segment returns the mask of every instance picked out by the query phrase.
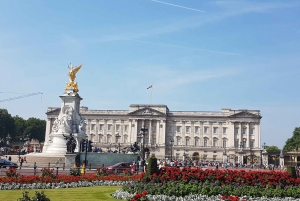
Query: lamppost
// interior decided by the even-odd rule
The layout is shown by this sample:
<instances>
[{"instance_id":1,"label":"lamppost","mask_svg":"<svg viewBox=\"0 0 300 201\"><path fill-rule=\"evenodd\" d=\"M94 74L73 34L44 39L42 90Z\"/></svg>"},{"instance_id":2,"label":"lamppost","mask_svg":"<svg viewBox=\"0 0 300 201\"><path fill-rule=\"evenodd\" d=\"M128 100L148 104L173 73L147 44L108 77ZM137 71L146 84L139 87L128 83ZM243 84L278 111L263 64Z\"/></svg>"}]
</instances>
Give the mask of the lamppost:
<instances>
[{"instance_id":1,"label":"lamppost","mask_svg":"<svg viewBox=\"0 0 300 201\"><path fill-rule=\"evenodd\" d=\"M171 162L172 160L172 148L174 141L171 137L170 143L171 149Z\"/></svg>"},{"instance_id":2,"label":"lamppost","mask_svg":"<svg viewBox=\"0 0 300 201\"><path fill-rule=\"evenodd\" d=\"M261 167L263 164L262 153L263 151L266 147L266 143L264 142L262 146L262 149L260 150L261 158Z\"/></svg>"},{"instance_id":3,"label":"lamppost","mask_svg":"<svg viewBox=\"0 0 300 201\"><path fill-rule=\"evenodd\" d=\"M148 130L149 129L145 127L145 124L144 127L142 127L140 131L141 131L140 134L139 138L141 139L142 137L142 157L145 161L145 152L144 147L145 149L144 145L145 147L145 136Z\"/></svg>"},{"instance_id":4,"label":"lamppost","mask_svg":"<svg viewBox=\"0 0 300 201\"><path fill-rule=\"evenodd\" d=\"M118 132L115 137L116 137L116 142L118 145L118 153L120 153L120 144L119 140L121 136L120 136Z\"/></svg>"}]
</instances>

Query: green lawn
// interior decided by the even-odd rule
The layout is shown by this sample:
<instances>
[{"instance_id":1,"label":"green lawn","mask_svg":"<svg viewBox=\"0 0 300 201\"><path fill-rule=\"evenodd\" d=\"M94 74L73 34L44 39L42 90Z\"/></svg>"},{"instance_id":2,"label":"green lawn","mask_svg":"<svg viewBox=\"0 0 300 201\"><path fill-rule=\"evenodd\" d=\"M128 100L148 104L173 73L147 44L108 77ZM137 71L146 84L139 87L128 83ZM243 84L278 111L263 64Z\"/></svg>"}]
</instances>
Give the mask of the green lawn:
<instances>
[{"instance_id":1,"label":"green lawn","mask_svg":"<svg viewBox=\"0 0 300 201\"><path fill-rule=\"evenodd\" d=\"M83 200L90 201L118 201L109 195L112 194L116 190L121 188L121 186L98 186L96 187L91 187L71 188L49 189L45 189L44 192L46 196L46 197L50 199L50 201L85 201ZM24 190L0 190L0 201L17 201L18 199L23 197L22 192L23 194ZM29 193L29 194L31 198L35 195L35 191L43 191L40 189L35 189L31 190L25 190L30 192Z\"/></svg>"}]
</instances>

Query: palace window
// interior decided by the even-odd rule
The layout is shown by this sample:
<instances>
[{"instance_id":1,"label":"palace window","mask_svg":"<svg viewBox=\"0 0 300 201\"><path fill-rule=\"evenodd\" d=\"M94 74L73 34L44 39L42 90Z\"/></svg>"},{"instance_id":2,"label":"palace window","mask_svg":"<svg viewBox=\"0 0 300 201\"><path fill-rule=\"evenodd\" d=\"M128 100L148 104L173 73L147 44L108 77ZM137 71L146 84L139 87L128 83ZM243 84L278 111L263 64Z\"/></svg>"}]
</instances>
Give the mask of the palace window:
<instances>
[{"instance_id":1,"label":"palace window","mask_svg":"<svg viewBox=\"0 0 300 201\"><path fill-rule=\"evenodd\" d=\"M189 146L190 144L190 138L187 137L186 140L186 146Z\"/></svg>"},{"instance_id":2,"label":"palace window","mask_svg":"<svg viewBox=\"0 0 300 201\"><path fill-rule=\"evenodd\" d=\"M250 148L254 148L254 141L250 141Z\"/></svg>"},{"instance_id":3,"label":"palace window","mask_svg":"<svg viewBox=\"0 0 300 201\"><path fill-rule=\"evenodd\" d=\"M181 145L181 139L178 137L177 136L176 143L177 145Z\"/></svg>"},{"instance_id":4,"label":"palace window","mask_svg":"<svg viewBox=\"0 0 300 201\"><path fill-rule=\"evenodd\" d=\"M226 148L226 142L228 141L224 140L223 141L223 148Z\"/></svg>"},{"instance_id":5,"label":"palace window","mask_svg":"<svg viewBox=\"0 0 300 201\"><path fill-rule=\"evenodd\" d=\"M255 134L254 133L254 128L250 128L249 133L251 135Z\"/></svg>"},{"instance_id":6,"label":"palace window","mask_svg":"<svg viewBox=\"0 0 300 201\"><path fill-rule=\"evenodd\" d=\"M190 133L190 126L186 126L186 133Z\"/></svg>"},{"instance_id":7,"label":"palace window","mask_svg":"<svg viewBox=\"0 0 300 201\"><path fill-rule=\"evenodd\" d=\"M102 131L103 129L103 124L100 124L99 126L99 130Z\"/></svg>"},{"instance_id":8,"label":"palace window","mask_svg":"<svg viewBox=\"0 0 300 201\"><path fill-rule=\"evenodd\" d=\"M111 143L111 135L107 135L107 143Z\"/></svg>"},{"instance_id":9,"label":"palace window","mask_svg":"<svg viewBox=\"0 0 300 201\"><path fill-rule=\"evenodd\" d=\"M206 139L204 139L204 147L207 147L208 140Z\"/></svg>"},{"instance_id":10,"label":"palace window","mask_svg":"<svg viewBox=\"0 0 300 201\"><path fill-rule=\"evenodd\" d=\"M238 133L239 129L237 128L234 129L234 134L238 134L239 132Z\"/></svg>"},{"instance_id":11,"label":"palace window","mask_svg":"<svg viewBox=\"0 0 300 201\"><path fill-rule=\"evenodd\" d=\"M156 133L156 126L153 126L152 133Z\"/></svg>"},{"instance_id":12,"label":"palace window","mask_svg":"<svg viewBox=\"0 0 300 201\"><path fill-rule=\"evenodd\" d=\"M103 137L104 136L100 135L98 137L98 142L101 143L103 142Z\"/></svg>"},{"instance_id":13,"label":"palace window","mask_svg":"<svg viewBox=\"0 0 300 201\"><path fill-rule=\"evenodd\" d=\"M226 134L227 130L227 128L225 127L223 127L223 134Z\"/></svg>"},{"instance_id":14,"label":"palace window","mask_svg":"<svg viewBox=\"0 0 300 201\"><path fill-rule=\"evenodd\" d=\"M208 127L204 127L204 132L205 134L208 133Z\"/></svg>"},{"instance_id":15,"label":"palace window","mask_svg":"<svg viewBox=\"0 0 300 201\"><path fill-rule=\"evenodd\" d=\"M95 124L91 124L91 130L95 130Z\"/></svg>"},{"instance_id":16,"label":"palace window","mask_svg":"<svg viewBox=\"0 0 300 201\"><path fill-rule=\"evenodd\" d=\"M128 130L128 125L125 125L124 127L124 131L127 132Z\"/></svg>"},{"instance_id":17,"label":"palace window","mask_svg":"<svg viewBox=\"0 0 300 201\"><path fill-rule=\"evenodd\" d=\"M218 130L218 128L217 127L213 127L213 133L216 134L217 134Z\"/></svg>"},{"instance_id":18,"label":"palace window","mask_svg":"<svg viewBox=\"0 0 300 201\"><path fill-rule=\"evenodd\" d=\"M215 138L213 140L213 147L217 147L218 140Z\"/></svg>"},{"instance_id":19,"label":"palace window","mask_svg":"<svg viewBox=\"0 0 300 201\"><path fill-rule=\"evenodd\" d=\"M111 131L112 127L112 125L110 124L108 124L108 131Z\"/></svg>"},{"instance_id":20,"label":"palace window","mask_svg":"<svg viewBox=\"0 0 300 201\"><path fill-rule=\"evenodd\" d=\"M243 128L242 130L242 134L246 134L246 128Z\"/></svg>"},{"instance_id":21,"label":"palace window","mask_svg":"<svg viewBox=\"0 0 300 201\"><path fill-rule=\"evenodd\" d=\"M116 126L116 131L119 131L120 127L120 125L118 123Z\"/></svg>"},{"instance_id":22,"label":"palace window","mask_svg":"<svg viewBox=\"0 0 300 201\"><path fill-rule=\"evenodd\" d=\"M156 143L156 138L152 138L152 145L155 145Z\"/></svg>"},{"instance_id":23,"label":"palace window","mask_svg":"<svg viewBox=\"0 0 300 201\"><path fill-rule=\"evenodd\" d=\"M213 161L216 161L217 159L217 155L213 155Z\"/></svg>"},{"instance_id":24,"label":"palace window","mask_svg":"<svg viewBox=\"0 0 300 201\"><path fill-rule=\"evenodd\" d=\"M195 133L199 133L199 127L197 125L195 128Z\"/></svg>"},{"instance_id":25,"label":"palace window","mask_svg":"<svg viewBox=\"0 0 300 201\"><path fill-rule=\"evenodd\" d=\"M247 143L245 138L243 141L243 148L246 148Z\"/></svg>"},{"instance_id":26,"label":"palace window","mask_svg":"<svg viewBox=\"0 0 300 201\"><path fill-rule=\"evenodd\" d=\"M237 139L234 143L235 148L239 148L239 141Z\"/></svg>"},{"instance_id":27,"label":"palace window","mask_svg":"<svg viewBox=\"0 0 300 201\"><path fill-rule=\"evenodd\" d=\"M176 130L179 134L181 131L181 126L176 126Z\"/></svg>"},{"instance_id":28,"label":"palace window","mask_svg":"<svg viewBox=\"0 0 300 201\"><path fill-rule=\"evenodd\" d=\"M196 137L194 143L195 141L195 146L199 146L199 138Z\"/></svg>"}]
</instances>

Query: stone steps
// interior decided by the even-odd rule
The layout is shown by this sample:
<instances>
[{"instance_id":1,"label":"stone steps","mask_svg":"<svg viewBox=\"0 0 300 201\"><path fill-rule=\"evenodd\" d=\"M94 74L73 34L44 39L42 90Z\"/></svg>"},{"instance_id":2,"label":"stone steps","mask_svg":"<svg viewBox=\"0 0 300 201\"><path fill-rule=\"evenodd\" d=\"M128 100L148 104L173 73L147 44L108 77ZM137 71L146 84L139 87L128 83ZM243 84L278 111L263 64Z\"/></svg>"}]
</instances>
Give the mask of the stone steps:
<instances>
[{"instance_id":1,"label":"stone steps","mask_svg":"<svg viewBox=\"0 0 300 201\"><path fill-rule=\"evenodd\" d=\"M52 167L50 168L57 167L63 167L64 165L65 160L64 156L54 156L35 154L29 154L27 155L21 155L21 157L25 157L26 156L27 163L25 162L23 162L22 166L25 167L34 167L35 164L37 167ZM20 164L18 160L18 155L11 155L12 159L12 162L16 162L19 166ZM50 162L50 166L49 165Z\"/></svg>"}]
</instances>

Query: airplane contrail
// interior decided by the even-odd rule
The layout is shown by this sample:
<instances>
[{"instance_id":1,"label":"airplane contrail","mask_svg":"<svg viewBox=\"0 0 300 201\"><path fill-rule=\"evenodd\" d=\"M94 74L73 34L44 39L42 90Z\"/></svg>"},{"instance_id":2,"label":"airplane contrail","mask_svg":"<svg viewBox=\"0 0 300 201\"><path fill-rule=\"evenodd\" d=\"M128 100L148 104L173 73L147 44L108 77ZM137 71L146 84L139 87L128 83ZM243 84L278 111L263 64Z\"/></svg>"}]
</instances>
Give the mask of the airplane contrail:
<instances>
[{"instance_id":1,"label":"airplane contrail","mask_svg":"<svg viewBox=\"0 0 300 201\"><path fill-rule=\"evenodd\" d=\"M207 12L205 11L191 8L178 5L168 3L160 1L155 0L151 0L151 1L164 4L177 7L186 9L200 12Z\"/></svg>"}]
</instances>

